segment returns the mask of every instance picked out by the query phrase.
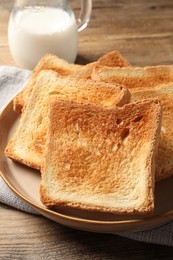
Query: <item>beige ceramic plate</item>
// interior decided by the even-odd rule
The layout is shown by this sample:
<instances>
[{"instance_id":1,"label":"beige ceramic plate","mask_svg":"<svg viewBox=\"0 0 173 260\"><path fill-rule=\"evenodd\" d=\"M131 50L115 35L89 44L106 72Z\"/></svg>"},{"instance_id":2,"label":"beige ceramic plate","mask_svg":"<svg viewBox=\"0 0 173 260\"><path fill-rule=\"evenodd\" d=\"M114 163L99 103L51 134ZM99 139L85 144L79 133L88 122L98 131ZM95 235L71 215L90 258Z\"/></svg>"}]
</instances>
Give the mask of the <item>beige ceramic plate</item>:
<instances>
[{"instance_id":1,"label":"beige ceramic plate","mask_svg":"<svg viewBox=\"0 0 173 260\"><path fill-rule=\"evenodd\" d=\"M154 215L150 217L142 218L138 216L128 217L117 216L112 214L96 213L81 211L77 211L70 209L59 208L56 212L48 209L40 202L39 195L40 173L34 170L16 163L5 157L3 152L9 138L18 124L19 117L12 109L12 102L2 111L0 118L0 171L3 178L7 184L13 191L17 195L44 216L52 220L67 226L78 229L96 232L106 232L111 233L125 231L134 231L147 229L161 225L173 219L173 177L156 184L155 197L156 198Z\"/></svg>"}]
</instances>

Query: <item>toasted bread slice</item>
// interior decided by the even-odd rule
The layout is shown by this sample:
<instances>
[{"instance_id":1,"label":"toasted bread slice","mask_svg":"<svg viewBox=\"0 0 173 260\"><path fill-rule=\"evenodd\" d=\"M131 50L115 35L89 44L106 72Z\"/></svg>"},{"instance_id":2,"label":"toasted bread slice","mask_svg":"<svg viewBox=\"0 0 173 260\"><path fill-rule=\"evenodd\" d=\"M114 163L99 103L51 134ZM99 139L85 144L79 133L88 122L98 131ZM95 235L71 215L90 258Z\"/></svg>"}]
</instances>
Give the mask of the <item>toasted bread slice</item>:
<instances>
[{"instance_id":1,"label":"toasted bread slice","mask_svg":"<svg viewBox=\"0 0 173 260\"><path fill-rule=\"evenodd\" d=\"M55 96L59 99L75 100L76 102L87 103L91 103L103 107L113 107L117 105L122 106L130 100L130 92L124 87L119 85L100 83L101 82L96 83L91 80L67 79L58 77L55 71L47 70L49 71L41 71L33 88L32 93L25 110L22 114L21 120L16 132L6 147L5 154L14 160L34 168L39 169L42 161L42 155L45 144L45 137L47 129L47 121L48 101L50 96Z\"/></svg>"},{"instance_id":2,"label":"toasted bread slice","mask_svg":"<svg viewBox=\"0 0 173 260\"><path fill-rule=\"evenodd\" d=\"M131 66L129 62L116 50L112 50L114 51L111 51L107 53L98 59L98 65L104 66L115 67L126 67Z\"/></svg>"},{"instance_id":3,"label":"toasted bread slice","mask_svg":"<svg viewBox=\"0 0 173 260\"><path fill-rule=\"evenodd\" d=\"M119 67L126 67L131 65L127 62L127 61L118 51L114 50L114 51L109 52L104 55L97 60L97 61L90 63L87 64L80 69L80 70L69 75L70 78L74 78L74 77L78 78L91 79L92 72L94 67L97 66L102 66Z\"/></svg>"},{"instance_id":4,"label":"toasted bread slice","mask_svg":"<svg viewBox=\"0 0 173 260\"><path fill-rule=\"evenodd\" d=\"M68 78L72 78L87 79L91 79L92 72L94 67L97 63L98 62L91 62L93 63L89 63L83 66L80 70L69 75L68 74Z\"/></svg>"},{"instance_id":5,"label":"toasted bread slice","mask_svg":"<svg viewBox=\"0 0 173 260\"><path fill-rule=\"evenodd\" d=\"M157 85L169 83L169 82L173 81L173 65L167 65L163 66L159 65L161 66L150 66L142 68L143 67L131 67L117 68L113 68L106 66L94 66L91 78L95 80L107 82L114 83L122 84L126 86L130 89L139 89L147 87L151 87L152 88Z\"/></svg>"},{"instance_id":6,"label":"toasted bread slice","mask_svg":"<svg viewBox=\"0 0 173 260\"><path fill-rule=\"evenodd\" d=\"M63 76L67 76L73 74L72 78L73 77L80 78L86 78L84 79L91 78L91 76L92 70L95 65L96 62L90 63L85 66L74 64L70 64L66 61L52 54L46 54L40 61L34 70L30 78L26 87L14 98L13 103L13 107L15 112L21 113L24 106L24 109L26 105L32 91L33 85L35 84L37 77L38 73L42 70L53 70L57 72L61 75ZM130 65L127 62L118 51L112 51L103 56L98 60L97 64L100 65L113 66L117 66L121 67Z\"/></svg>"},{"instance_id":7,"label":"toasted bread slice","mask_svg":"<svg viewBox=\"0 0 173 260\"><path fill-rule=\"evenodd\" d=\"M156 181L163 179L172 175L173 175L173 129L172 125L173 119L173 83L168 83L170 84L157 86L152 89L151 89L146 88L140 91L134 92L133 91L132 98L133 101L137 101L148 98L157 98L161 101L163 109L163 117L162 121L161 134L160 136L158 152L156 166Z\"/></svg>"},{"instance_id":8,"label":"toasted bread slice","mask_svg":"<svg viewBox=\"0 0 173 260\"><path fill-rule=\"evenodd\" d=\"M147 214L153 212L154 202L154 177L155 173L154 162L158 144L161 120L161 107L158 101L147 101L136 103L130 103L121 108L105 109L90 105L82 104L54 99L51 103L50 107L49 122L44 162L41 170L42 174L40 193L42 202L49 207L62 206L75 208L85 210L109 212L116 214L132 214L136 213Z\"/></svg>"},{"instance_id":9,"label":"toasted bread slice","mask_svg":"<svg viewBox=\"0 0 173 260\"><path fill-rule=\"evenodd\" d=\"M173 65L168 65L166 66L158 66L139 68L134 68L130 67L124 68L114 68L114 69L106 67L95 67L92 76L95 79L108 82L115 82L126 85L130 90L132 94L132 100L136 101L141 100L147 98L157 98L162 101L163 109L163 120L162 127L161 136L159 144L159 149L156 166L156 182L172 175L173 175L173 132L172 128L173 114L172 101L173 103L173 83L170 81L173 81Z\"/></svg>"},{"instance_id":10,"label":"toasted bread slice","mask_svg":"<svg viewBox=\"0 0 173 260\"><path fill-rule=\"evenodd\" d=\"M81 65L71 64L62 59L61 59L55 55L51 54L47 54L43 56L43 57L38 63L34 70L33 71L31 76L26 87L14 98L13 103L13 108L15 112L21 113L23 107L25 106L32 91L33 85L35 84L37 77L38 73L42 70L53 70L57 72L61 75L68 75L77 71L81 69L82 66Z\"/></svg>"}]
</instances>

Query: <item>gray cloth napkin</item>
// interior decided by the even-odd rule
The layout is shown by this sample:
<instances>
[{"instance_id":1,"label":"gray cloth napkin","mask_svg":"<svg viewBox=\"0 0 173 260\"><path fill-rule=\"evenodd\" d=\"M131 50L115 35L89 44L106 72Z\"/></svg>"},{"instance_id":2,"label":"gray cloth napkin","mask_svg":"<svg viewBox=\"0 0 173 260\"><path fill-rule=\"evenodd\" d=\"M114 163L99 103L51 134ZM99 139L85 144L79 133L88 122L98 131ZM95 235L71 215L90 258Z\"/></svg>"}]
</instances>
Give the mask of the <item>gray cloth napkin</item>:
<instances>
[{"instance_id":1,"label":"gray cloth napkin","mask_svg":"<svg viewBox=\"0 0 173 260\"><path fill-rule=\"evenodd\" d=\"M0 69L0 110L23 88L27 80L31 73L32 72L13 67L1 66ZM173 221L169 223L160 227L145 231L139 232L127 232L115 233L121 236L143 242L158 244L162 245L173 246ZM35 214L40 214L37 212L14 194L13 193L4 182L0 176L0 202L11 206L21 210L27 212Z\"/></svg>"}]
</instances>

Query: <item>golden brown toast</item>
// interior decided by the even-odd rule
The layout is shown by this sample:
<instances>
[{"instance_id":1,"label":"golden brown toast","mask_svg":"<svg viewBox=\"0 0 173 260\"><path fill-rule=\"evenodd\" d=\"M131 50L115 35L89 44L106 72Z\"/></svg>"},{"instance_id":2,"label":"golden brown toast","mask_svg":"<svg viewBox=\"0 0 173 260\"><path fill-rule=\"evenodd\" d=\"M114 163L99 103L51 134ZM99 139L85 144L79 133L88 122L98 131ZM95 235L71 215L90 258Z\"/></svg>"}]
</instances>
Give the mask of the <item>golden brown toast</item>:
<instances>
[{"instance_id":1,"label":"golden brown toast","mask_svg":"<svg viewBox=\"0 0 173 260\"><path fill-rule=\"evenodd\" d=\"M97 65L113 67L126 67L131 66L129 62L116 50L112 50L114 51L111 51L107 53L98 59Z\"/></svg>"},{"instance_id":2,"label":"golden brown toast","mask_svg":"<svg viewBox=\"0 0 173 260\"><path fill-rule=\"evenodd\" d=\"M65 76L75 72L81 69L82 66L81 65L71 64L62 59L61 59L55 55L51 54L47 54L43 56L43 57L38 63L34 70L33 71L29 80L26 87L14 98L13 103L13 107L15 112L21 113L23 107L26 105L32 91L33 85L35 84L37 77L38 73L43 70L53 70L57 72L61 75Z\"/></svg>"},{"instance_id":3,"label":"golden brown toast","mask_svg":"<svg viewBox=\"0 0 173 260\"><path fill-rule=\"evenodd\" d=\"M74 100L80 103L89 103L108 108L113 107L117 105L121 106L130 101L130 92L125 87L118 85L93 81L89 80L61 78L55 71L47 70L49 71L41 71L38 76L32 91L31 96L21 117L20 123L14 135L7 145L5 152L6 155L14 160L34 168L39 169L42 161L42 155L45 146L47 127L47 115L49 100L50 96L56 96L57 99L62 100Z\"/></svg>"},{"instance_id":4,"label":"golden brown toast","mask_svg":"<svg viewBox=\"0 0 173 260\"><path fill-rule=\"evenodd\" d=\"M93 211L110 212L116 214L148 214L152 212L154 207L154 194L155 156L158 144L161 121L161 106L157 100L152 100L128 104L120 108L116 107L111 109L107 109L88 104L78 104L71 101L60 101L55 98L50 102L50 108L46 149L43 165L41 170L42 176L40 193L42 202L49 207L62 206Z\"/></svg>"},{"instance_id":5,"label":"golden brown toast","mask_svg":"<svg viewBox=\"0 0 173 260\"><path fill-rule=\"evenodd\" d=\"M113 82L126 85L132 93L132 101L136 101L141 100L148 98L158 98L162 102L163 108L163 120L162 127L161 136L159 144L159 149L156 166L156 181L160 180L173 175L173 132L172 128L173 114L173 83L170 81L173 81L173 65L168 65L164 66L145 67L144 68L134 67L119 68L99 67L95 67L93 73L93 79L96 79L100 81Z\"/></svg>"},{"instance_id":6,"label":"golden brown toast","mask_svg":"<svg viewBox=\"0 0 173 260\"><path fill-rule=\"evenodd\" d=\"M74 75L71 77L82 78L86 78L84 79L91 78L91 76L92 70L96 63L99 65L113 66L117 66L121 67L124 66L128 66L129 64L122 56L118 51L112 51L104 55L96 62L90 63L85 66L74 64L70 64L66 61L52 54L47 54L41 59L36 67L33 71L31 76L26 87L14 98L13 103L13 107L15 112L21 113L23 108L24 107L25 107L30 96L32 91L33 85L35 84L37 77L38 73L42 70L53 70L57 72L62 76L68 76L72 74Z\"/></svg>"},{"instance_id":7,"label":"golden brown toast","mask_svg":"<svg viewBox=\"0 0 173 260\"><path fill-rule=\"evenodd\" d=\"M132 101L137 101L148 98L156 98L160 100L162 104L163 110L163 114L161 132L159 143L158 153L157 157L156 166L156 181L163 179L172 175L173 175L173 128L172 124L173 120L173 83L170 83L166 85L160 85L153 88L147 88L140 90L142 91L133 92L132 97Z\"/></svg>"},{"instance_id":8,"label":"golden brown toast","mask_svg":"<svg viewBox=\"0 0 173 260\"><path fill-rule=\"evenodd\" d=\"M107 53L101 57L96 61L95 62L89 63L82 67L80 70L69 75L70 78L74 78L74 77L78 78L91 79L92 72L94 67L97 66L102 66L119 67L126 67L131 65L127 62L127 61L118 51L114 50Z\"/></svg>"},{"instance_id":9,"label":"golden brown toast","mask_svg":"<svg viewBox=\"0 0 173 260\"><path fill-rule=\"evenodd\" d=\"M138 67L131 67L117 68L113 68L106 66L95 66L93 69L92 75L91 77L92 79L105 82L116 83L124 85L130 89L139 89L143 88L148 87L152 88L157 85L169 83L169 82L173 81L173 65L162 65L158 66Z\"/></svg>"}]
</instances>

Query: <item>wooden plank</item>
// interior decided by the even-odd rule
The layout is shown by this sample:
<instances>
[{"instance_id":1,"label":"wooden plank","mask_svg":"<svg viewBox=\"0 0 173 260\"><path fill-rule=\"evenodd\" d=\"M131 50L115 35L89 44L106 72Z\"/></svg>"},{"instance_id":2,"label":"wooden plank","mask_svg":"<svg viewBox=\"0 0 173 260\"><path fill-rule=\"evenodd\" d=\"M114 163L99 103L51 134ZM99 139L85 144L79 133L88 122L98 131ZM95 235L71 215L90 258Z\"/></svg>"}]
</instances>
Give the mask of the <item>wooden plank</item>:
<instances>
[{"instance_id":1,"label":"wooden plank","mask_svg":"<svg viewBox=\"0 0 173 260\"><path fill-rule=\"evenodd\" d=\"M83 259L88 260L98 260L102 259L106 260L121 259L135 260L140 259L172 259L172 248L143 243L124 238L116 235L108 234L100 234L85 232L64 227L47 219L46 218L25 213L0 205L0 219L1 217L0 226L0 259L5 259L46 260L50 260L54 259L61 260L79 260Z\"/></svg>"}]
</instances>

